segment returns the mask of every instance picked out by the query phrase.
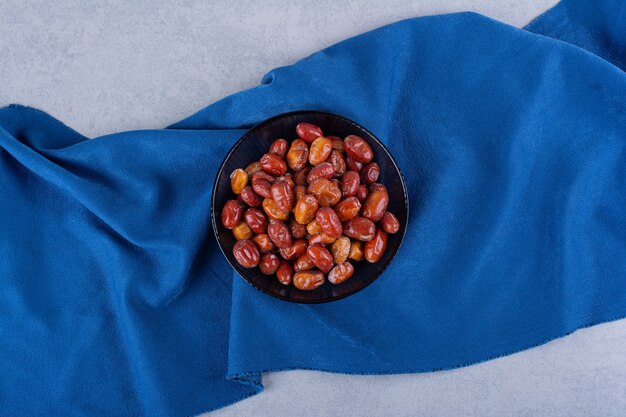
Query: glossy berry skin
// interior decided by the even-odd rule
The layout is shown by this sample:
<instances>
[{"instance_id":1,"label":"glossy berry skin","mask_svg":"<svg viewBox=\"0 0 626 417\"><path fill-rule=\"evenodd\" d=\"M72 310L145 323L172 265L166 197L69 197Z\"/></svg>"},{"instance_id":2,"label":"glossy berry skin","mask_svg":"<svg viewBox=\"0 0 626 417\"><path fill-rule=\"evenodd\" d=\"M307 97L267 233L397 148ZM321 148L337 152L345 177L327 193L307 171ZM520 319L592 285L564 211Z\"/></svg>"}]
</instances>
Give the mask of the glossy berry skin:
<instances>
[{"instance_id":1,"label":"glossy berry skin","mask_svg":"<svg viewBox=\"0 0 626 417\"><path fill-rule=\"evenodd\" d=\"M314 219L306 225L306 230L309 235L312 236L322 233L322 229L317 219Z\"/></svg>"},{"instance_id":2,"label":"glossy berry skin","mask_svg":"<svg viewBox=\"0 0 626 417\"><path fill-rule=\"evenodd\" d=\"M390 234L394 234L398 232L400 225L399 221L394 214L388 211L384 213L384 214L380 222L382 228L386 232Z\"/></svg>"},{"instance_id":3,"label":"glossy berry skin","mask_svg":"<svg viewBox=\"0 0 626 417\"><path fill-rule=\"evenodd\" d=\"M309 174L307 177L307 181L310 185L315 179L322 178L330 179L334 174L334 168L332 164L328 162L323 162L318 165L310 170Z\"/></svg>"},{"instance_id":4,"label":"glossy berry skin","mask_svg":"<svg viewBox=\"0 0 626 417\"><path fill-rule=\"evenodd\" d=\"M250 208L245 211L244 216L245 222L251 230L253 232L256 234L261 234L266 232L268 224L268 220L263 212L255 208Z\"/></svg>"},{"instance_id":5,"label":"glossy berry skin","mask_svg":"<svg viewBox=\"0 0 626 417\"><path fill-rule=\"evenodd\" d=\"M311 144L309 154L309 163L314 166L316 166L323 162L327 160L330 155L332 151L332 140L322 136L315 139Z\"/></svg>"},{"instance_id":6,"label":"glossy berry skin","mask_svg":"<svg viewBox=\"0 0 626 417\"><path fill-rule=\"evenodd\" d=\"M309 155L309 150L308 146L305 141L299 139L295 139L292 143L286 155L286 161L288 165L292 170L296 171L301 170L306 167L308 161Z\"/></svg>"},{"instance_id":7,"label":"glossy berry skin","mask_svg":"<svg viewBox=\"0 0 626 417\"><path fill-rule=\"evenodd\" d=\"M336 241L332 243L330 251L333 257L334 264L339 264L346 261L349 255L351 246L351 242L349 238L345 236L340 236Z\"/></svg>"},{"instance_id":8,"label":"glossy berry skin","mask_svg":"<svg viewBox=\"0 0 626 417\"><path fill-rule=\"evenodd\" d=\"M347 169L360 173L361 169L362 169L364 164L355 160L349 156L345 158Z\"/></svg>"},{"instance_id":9,"label":"glossy berry skin","mask_svg":"<svg viewBox=\"0 0 626 417\"><path fill-rule=\"evenodd\" d=\"M271 191L270 191L272 183L275 181L275 178L263 171L256 171L252 176L251 184L254 192L262 197L267 198L271 198Z\"/></svg>"},{"instance_id":10,"label":"glossy berry skin","mask_svg":"<svg viewBox=\"0 0 626 417\"><path fill-rule=\"evenodd\" d=\"M323 272L317 271L302 271L296 273L293 278L293 283L296 288L307 291L316 289L317 288L324 284L325 280Z\"/></svg>"},{"instance_id":11,"label":"glossy berry skin","mask_svg":"<svg viewBox=\"0 0 626 417\"><path fill-rule=\"evenodd\" d=\"M364 185L360 185L357 190L356 194L355 195L359 201L363 204L366 200L369 194L369 192L366 186Z\"/></svg>"},{"instance_id":12,"label":"glossy berry skin","mask_svg":"<svg viewBox=\"0 0 626 417\"><path fill-rule=\"evenodd\" d=\"M241 204L235 200L228 200L223 207L221 215L221 219L223 226L229 229L232 229L240 223L243 215L243 208Z\"/></svg>"},{"instance_id":13,"label":"glossy berry skin","mask_svg":"<svg viewBox=\"0 0 626 417\"><path fill-rule=\"evenodd\" d=\"M295 184L292 177L292 174L288 172L284 175L276 178L275 183L285 183L292 189L292 191L295 186Z\"/></svg>"},{"instance_id":14,"label":"glossy berry skin","mask_svg":"<svg viewBox=\"0 0 626 417\"><path fill-rule=\"evenodd\" d=\"M250 164L245 168L245 172L251 177L254 173L260 171L261 169L259 161L255 161Z\"/></svg>"},{"instance_id":15,"label":"glossy berry skin","mask_svg":"<svg viewBox=\"0 0 626 417\"><path fill-rule=\"evenodd\" d=\"M389 196L386 190L376 190L371 192L368 196L363 204L361 212L362 216L371 220L375 222L379 221L383 216L387 208L389 201Z\"/></svg>"},{"instance_id":16,"label":"glossy berry skin","mask_svg":"<svg viewBox=\"0 0 626 417\"><path fill-rule=\"evenodd\" d=\"M334 177L342 177L345 173L347 168L345 160L342 154L338 151L333 149L327 161L333 166L334 173L333 174Z\"/></svg>"},{"instance_id":17,"label":"glossy berry skin","mask_svg":"<svg viewBox=\"0 0 626 417\"><path fill-rule=\"evenodd\" d=\"M386 249L387 243L387 233L380 229L378 229L373 239L365 243L364 254L367 261L371 263L378 262L384 253Z\"/></svg>"},{"instance_id":18,"label":"glossy berry skin","mask_svg":"<svg viewBox=\"0 0 626 417\"><path fill-rule=\"evenodd\" d=\"M303 239L299 239L291 242L293 243L288 247L279 249L279 252L282 258L286 260L293 260L297 259L306 253L308 245L307 241Z\"/></svg>"},{"instance_id":19,"label":"glossy berry skin","mask_svg":"<svg viewBox=\"0 0 626 417\"><path fill-rule=\"evenodd\" d=\"M293 207L295 198L293 189L291 187L288 181L277 182L272 185L270 190L272 198L280 210L287 212L291 211Z\"/></svg>"},{"instance_id":20,"label":"glossy berry skin","mask_svg":"<svg viewBox=\"0 0 626 417\"><path fill-rule=\"evenodd\" d=\"M370 220L366 218L358 216L354 218L347 221L343 223L343 234L351 238L363 241L368 241L374 238L376 230L375 224Z\"/></svg>"},{"instance_id":21,"label":"glossy berry skin","mask_svg":"<svg viewBox=\"0 0 626 417\"><path fill-rule=\"evenodd\" d=\"M341 182L341 189L343 197L350 197L356 195L360 185L360 178L359 174L355 171L347 171L344 175Z\"/></svg>"},{"instance_id":22,"label":"glossy berry skin","mask_svg":"<svg viewBox=\"0 0 626 417\"><path fill-rule=\"evenodd\" d=\"M252 268L257 266L260 259L260 255L257 248L253 242L249 240L244 239L236 242L233 248L233 254L236 260L242 267L247 268Z\"/></svg>"},{"instance_id":23,"label":"glossy berry skin","mask_svg":"<svg viewBox=\"0 0 626 417\"><path fill-rule=\"evenodd\" d=\"M288 219L289 215L289 211L286 211L279 208L275 200L271 198L265 198L262 203L262 207L264 211L270 219L284 221Z\"/></svg>"},{"instance_id":24,"label":"glossy berry skin","mask_svg":"<svg viewBox=\"0 0 626 417\"><path fill-rule=\"evenodd\" d=\"M278 256L272 253L265 253L261 258L259 264L259 268L263 274L268 275L273 275L277 270L281 262Z\"/></svg>"},{"instance_id":25,"label":"glossy berry skin","mask_svg":"<svg viewBox=\"0 0 626 417\"><path fill-rule=\"evenodd\" d=\"M303 185L296 185L296 186L294 189L295 198L296 204L300 199L300 198L306 194L307 194L307 187L306 187Z\"/></svg>"},{"instance_id":26,"label":"glossy berry skin","mask_svg":"<svg viewBox=\"0 0 626 417\"><path fill-rule=\"evenodd\" d=\"M315 266L312 260L308 255L309 254L305 253L297 259L294 263L294 271L297 272L309 270L313 268Z\"/></svg>"},{"instance_id":27,"label":"glossy berry skin","mask_svg":"<svg viewBox=\"0 0 626 417\"><path fill-rule=\"evenodd\" d=\"M274 249L274 246L271 240L267 234L258 234L252 238L252 240L257 247L260 253L266 253Z\"/></svg>"},{"instance_id":28,"label":"glossy berry skin","mask_svg":"<svg viewBox=\"0 0 626 417\"><path fill-rule=\"evenodd\" d=\"M349 197L336 204L333 208L341 222L344 222L351 219L355 217L359 214L361 207L361 202L355 197Z\"/></svg>"},{"instance_id":29,"label":"glossy berry skin","mask_svg":"<svg viewBox=\"0 0 626 417\"><path fill-rule=\"evenodd\" d=\"M236 226L232 229L233 235L237 240L247 239L251 239L254 235L254 234L247 224L244 222L242 222Z\"/></svg>"},{"instance_id":30,"label":"glossy berry skin","mask_svg":"<svg viewBox=\"0 0 626 417\"><path fill-rule=\"evenodd\" d=\"M374 162L371 162L363 167L360 173L360 178L362 183L370 185L374 183L378 180L380 173L380 168L378 164Z\"/></svg>"},{"instance_id":31,"label":"glossy berry skin","mask_svg":"<svg viewBox=\"0 0 626 417\"><path fill-rule=\"evenodd\" d=\"M284 175L287 171L287 165L285 161L281 158L276 155L269 153L265 153L261 158L259 162L262 169L269 174L275 176L279 176Z\"/></svg>"},{"instance_id":32,"label":"glossy berry skin","mask_svg":"<svg viewBox=\"0 0 626 417\"><path fill-rule=\"evenodd\" d=\"M280 263L276 271L276 275L279 282L283 285L290 285L293 279L294 270L292 264L284 260L280 262Z\"/></svg>"},{"instance_id":33,"label":"glossy berry skin","mask_svg":"<svg viewBox=\"0 0 626 417\"><path fill-rule=\"evenodd\" d=\"M332 268L334 264L332 255L324 246L316 244L308 247L307 252L308 256L316 267L321 271L325 273L329 272Z\"/></svg>"},{"instance_id":34,"label":"glossy berry skin","mask_svg":"<svg viewBox=\"0 0 626 417\"><path fill-rule=\"evenodd\" d=\"M365 164L369 163L373 157L373 152L371 148L367 142L359 136L355 135L348 135L344 140L344 148L349 157L358 162Z\"/></svg>"},{"instance_id":35,"label":"glossy berry skin","mask_svg":"<svg viewBox=\"0 0 626 417\"><path fill-rule=\"evenodd\" d=\"M283 158L284 158L287 152L288 148L288 142L284 139L276 139L272 144L268 152L277 156L282 159Z\"/></svg>"},{"instance_id":36,"label":"glossy berry skin","mask_svg":"<svg viewBox=\"0 0 626 417\"><path fill-rule=\"evenodd\" d=\"M318 202L316 197L309 194L305 194L298 200L294 209L294 215L297 222L305 225L312 221L318 208Z\"/></svg>"},{"instance_id":37,"label":"glossy berry skin","mask_svg":"<svg viewBox=\"0 0 626 417\"><path fill-rule=\"evenodd\" d=\"M328 281L335 285L340 284L346 281L351 278L354 273L354 268L351 263L346 261L338 264L329 272L328 277Z\"/></svg>"},{"instance_id":38,"label":"glossy berry skin","mask_svg":"<svg viewBox=\"0 0 626 417\"><path fill-rule=\"evenodd\" d=\"M339 186L334 182L325 178L319 178L309 184L308 192L316 197L319 206L326 207L333 206L338 203L342 195Z\"/></svg>"},{"instance_id":39,"label":"glossy berry skin","mask_svg":"<svg viewBox=\"0 0 626 417\"><path fill-rule=\"evenodd\" d=\"M326 136L332 141L333 150L336 150L341 153L344 153L344 149L343 140L340 138L336 136L328 135L330 136Z\"/></svg>"},{"instance_id":40,"label":"glossy berry skin","mask_svg":"<svg viewBox=\"0 0 626 417\"><path fill-rule=\"evenodd\" d=\"M326 233L322 232L317 234L310 237L308 242L309 246L316 245L314 244L328 245L332 244L336 239L327 235Z\"/></svg>"},{"instance_id":41,"label":"glossy berry skin","mask_svg":"<svg viewBox=\"0 0 626 417\"><path fill-rule=\"evenodd\" d=\"M230 178L232 191L236 194L240 194L243 189L248 183L248 175L245 170L239 168L234 170L231 174Z\"/></svg>"},{"instance_id":42,"label":"glossy berry skin","mask_svg":"<svg viewBox=\"0 0 626 417\"><path fill-rule=\"evenodd\" d=\"M261 205L261 199L254 191L251 186L247 186L243 188L240 194L241 200L246 204L251 207L257 207Z\"/></svg>"},{"instance_id":43,"label":"glossy berry skin","mask_svg":"<svg viewBox=\"0 0 626 417\"><path fill-rule=\"evenodd\" d=\"M316 138L323 136L323 131L319 126L309 123L299 123L296 127L296 132L299 137L308 143L312 143Z\"/></svg>"},{"instance_id":44,"label":"glossy berry skin","mask_svg":"<svg viewBox=\"0 0 626 417\"><path fill-rule=\"evenodd\" d=\"M350 244L350 248L348 258L349 259L356 261L360 261L364 258L363 249L363 242L358 240L353 240Z\"/></svg>"},{"instance_id":45,"label":"glossy berry skin","mask_svg":"<svg viewBox=\"0 0 626 417\"><path fill-rule=\"evenodd\" d=\"M387 187L380 183L373 183L375 184L371 184L370 187L369 191L371 192L378 191L383 191L387 192Z\"/></svg>"},{"instance_id":46,"label":"glossy berry skin","mask_svg":"<svg viewBox=\"0 0 626 417\"><path fill-rule=\"evenodd\" d=\"M306 167L297 171L293 174L293 179L296 186L306 186L308 183L308 177L312 169L311 167Z\"/></svg>"},{"instance_id":47,"label":"glossy berry skin","mask_svg":"<svg viewBox=\"0 0 626 417\"><path fill-rule=\"evenodd\" d=\"M281 249L290 247L292 243L291 235L289 229L284 222L277 220L271 220L267 228L267 231L270 238L275 246Z\"/></svg>"},{"instance_id":48,"label":"glossy berry skin","mask_svg":"<svg viewBox=\"0 0 626 417\"><path fill-rule=\"evenodd\" d=\"M341 222L339 218L333 209L328 207L323 207L318 209L315 215L317 221L322 231L332 238L339 238L342 234L342 226Z\"/></svg>"},{"instance_id":49,"label":"glossy berry skin","mask_svg":"<svg viewBox=\"0 0 626 417\"><path fill-rule=\"evenodd\" d=\"M307 230L306 226L299 223L294 219L291 219L290 224L289 222L289 227L292 237L296 239L300 239L304 238L307 234Z\"/></svg>"}]
</instances>

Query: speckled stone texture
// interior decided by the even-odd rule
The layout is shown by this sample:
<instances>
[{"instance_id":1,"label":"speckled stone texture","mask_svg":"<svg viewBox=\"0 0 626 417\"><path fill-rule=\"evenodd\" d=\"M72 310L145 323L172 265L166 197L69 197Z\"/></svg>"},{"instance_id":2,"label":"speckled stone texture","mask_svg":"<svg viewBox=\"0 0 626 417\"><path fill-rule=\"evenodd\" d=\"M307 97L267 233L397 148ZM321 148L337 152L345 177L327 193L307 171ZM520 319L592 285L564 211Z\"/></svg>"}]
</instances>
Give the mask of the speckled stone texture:
<instances>
[{"instance_id":1,"label":"speckled stone texture","mask_svg":"<svg viewBox=\"0 0 626 417\"><path fill-rule=\"evenodd\" d=\"M229 94L256 85L267 70L291 63L319 49L378 26L409 17L468 10L476 11L520 27L557 2L553 0L489 0L301 1L132 1L89 2L83 1L32 2L0 0L0 106L15 102L43 109L84 134L94 136L130 129L161 128ZM626 320L588 328L525 352L452 371L412 375L380 376L351 376L302 371L269 374L264 377L266 392L210 414L217 416L398 416L626 416Z\"/></svg>"}]
</instances>

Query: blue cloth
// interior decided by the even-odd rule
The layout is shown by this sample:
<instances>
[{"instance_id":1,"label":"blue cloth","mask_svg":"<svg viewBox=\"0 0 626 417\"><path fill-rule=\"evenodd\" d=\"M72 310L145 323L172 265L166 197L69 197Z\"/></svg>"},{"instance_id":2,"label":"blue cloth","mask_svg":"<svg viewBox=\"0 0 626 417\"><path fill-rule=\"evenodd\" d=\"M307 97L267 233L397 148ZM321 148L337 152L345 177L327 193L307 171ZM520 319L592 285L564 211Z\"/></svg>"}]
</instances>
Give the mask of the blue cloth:
<instances>
[{"instance_id":1,"label":"blue cloth","mask_svg":"<svg viewBox=\"0 0 626 417\"><path fill-rule=\"evenodd\" d=\"M573 0L562 3L529 26L533 34L475 14L456 14L407 20L352 38L264 76L260 86L228 97L165 130L123 132L90 140L34 108L11 106L0 110L0 416L190 416L223 406L262 391L261 372L299 368L358 374L422 372L463 366L529 348L583 327L626 316L626 101L625 48L626 8L623 1L588 2ZM209 223L211 189L218 164L235 141L251 126L273 115L299 109L319 109L343 115L365 126L388 145L406 177L412 210L406 239L394 262L372 286L342 301L320 305L300 305L283 302L256 291L234 274L217 248Z\"/></svg>"}]
</instances>

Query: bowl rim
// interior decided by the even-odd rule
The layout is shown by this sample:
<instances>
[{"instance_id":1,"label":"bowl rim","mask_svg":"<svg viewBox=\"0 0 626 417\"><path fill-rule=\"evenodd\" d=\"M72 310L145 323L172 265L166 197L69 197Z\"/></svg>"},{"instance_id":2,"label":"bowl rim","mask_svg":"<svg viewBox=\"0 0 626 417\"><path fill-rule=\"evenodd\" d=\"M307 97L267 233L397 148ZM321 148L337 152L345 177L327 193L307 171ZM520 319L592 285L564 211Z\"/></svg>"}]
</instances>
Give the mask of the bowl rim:
<instances>
[{"instance_id":1,"label":"bowl rim","mask_svg":"<svg viewBox=\"0 0 626 417\"><path fill-rule=\"evenodd\" d=\"M410 211L409 206L409 197L404 176L397 162L382 141L370 131L357 123L343 116L321 110L298 110L278 114L262 121L247 130L232 146L221 162L216 172L211 195L211 218L212 228L220 250L229 264L240 277L255 289L278 299L299 304L319 304L337 301L357 293L370 285L379 278L396 256L403 243L408 228ZM399 174L404 197L404 204L406 208L406 221L397 246L387 261L383 264L372 278L363 285L336 297L316 300L297 300L271 292L254 284L245 275L244 271L248 270L232 262L225 250L225 244L221 241L217 223L217 216L215 202L218 181L223 171L226 162L239 146L243 142L257 130L279 119L291 116L299 116L309 114L319 114L340 119L369 134L385 152Z\"/></svg>"}]
</instances>

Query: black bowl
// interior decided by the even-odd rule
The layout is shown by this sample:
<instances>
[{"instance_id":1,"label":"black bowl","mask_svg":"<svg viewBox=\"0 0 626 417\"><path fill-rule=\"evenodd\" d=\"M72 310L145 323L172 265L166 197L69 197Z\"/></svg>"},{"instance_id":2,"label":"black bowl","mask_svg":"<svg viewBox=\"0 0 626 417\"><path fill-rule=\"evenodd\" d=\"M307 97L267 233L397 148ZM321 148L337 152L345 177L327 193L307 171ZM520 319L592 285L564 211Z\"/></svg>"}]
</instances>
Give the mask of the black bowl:
<instances>
[{"instance_id":1,"label":"black bowl","mask_svg":"<svg viewBox=\"0 0 626 417\"><path fill-rule=\"evenodd\" d=\"M301 303L317 303L334 301L355 293L373 282L385 269L394 258L403 240L408 220L408 196L404 180L396 163L383 144L368 131L357 124L343 117L328 113L316 111L298 111L275 116L265 121L250 130L234 145L220 166L213 189L212 204L212 224L220 248L230 264L243 278L256 288L268 294L284 300ZM290 141L296 137L295 126L302 122L312 123L321 127L325 134L343 137L352 134L358 135L368 142L375 154L374 161L379 164L381 172L379 181L387 187L390 198L388 210L395 214L401 224L398 233L388 236L387 249L378 263L370 263L366 261L354 262L355 273L348 281L335 286L328 281L314 291L301 291L292 286L285 286L279 283L275 276L264 276L258 268L247 269L240 266L231 252L236 241L231 230L225 228L221 222L221 211L227 200L235 198L230 186L230 173L237 168L244 168L267 152L272 142L278 138L284 138Z\"/></svg>"}]
</instances>

